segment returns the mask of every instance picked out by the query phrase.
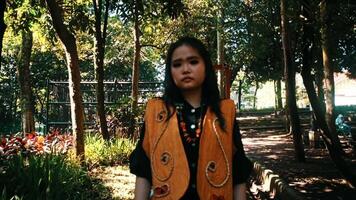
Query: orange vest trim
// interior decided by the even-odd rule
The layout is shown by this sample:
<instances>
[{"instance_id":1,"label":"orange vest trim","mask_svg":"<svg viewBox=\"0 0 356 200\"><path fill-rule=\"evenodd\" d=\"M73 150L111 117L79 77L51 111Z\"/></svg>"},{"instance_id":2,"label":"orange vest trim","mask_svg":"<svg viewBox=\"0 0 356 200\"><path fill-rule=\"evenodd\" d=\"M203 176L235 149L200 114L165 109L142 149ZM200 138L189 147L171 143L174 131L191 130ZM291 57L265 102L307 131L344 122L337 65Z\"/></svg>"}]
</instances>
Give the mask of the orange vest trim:
<instances>
[{"instance_id":1,"label":"orange vest trim","mask_svg":"<svg viewBox=\"0 0 356 200\"><path fill-rule=\"evenodd\" d=\"M164 102L159 99L151 99L147 104L145 118L145 135L143 143L143 147L151 162L153 195L152 199L166 199L177 200L181 198L188 188L190 177L188 162L185 153L183 144L179 132L177 115L174 112L171 118L167 121L167 111ZM220 127L218 123L217 118L209 107L203 121L203 132L200 141L199 153L197 169L197 189L200 199L216 199L216 198L228 200L233 199L232 168L232 161L234 150L233 139L232 135L235 116L235 106L233 100L221 100L221 106L222 116L224 117L226 126L224 132Z\"/></svg>"}]
</instances>

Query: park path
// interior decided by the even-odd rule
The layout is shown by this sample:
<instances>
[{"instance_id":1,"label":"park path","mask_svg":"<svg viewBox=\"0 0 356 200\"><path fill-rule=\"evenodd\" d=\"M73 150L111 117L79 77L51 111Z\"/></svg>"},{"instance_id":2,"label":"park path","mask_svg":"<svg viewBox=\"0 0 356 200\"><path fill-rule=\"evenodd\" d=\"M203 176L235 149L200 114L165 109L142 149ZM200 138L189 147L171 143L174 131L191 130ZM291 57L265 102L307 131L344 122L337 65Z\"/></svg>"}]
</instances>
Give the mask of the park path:
<instances>
[{"instance_id":1,"label":"park path","mask_svg":"<svg viewBox=\"0 0 356 200\"><path fill-rule=\"evenodd\" d=\"M356 190L350 188L335 167L329 157L327 150L324 148L310 148L306 145L305 150L307 163L297 163L294 158L294 150L292 140L290 136L281 130L261 130L257 131L251 130L247 131L242 131L242 138L245 150L248 157L259 162L265 167L277 174L290 186L305 195L305 199L340 200L346 200L351 199L356 196ZM112 199L119 200L129 200L133 199L135 176L130 174L127 166L110 166L106 167L99 167L92 170L91 174L102 181L103 183L111 192ZM356 165L356 159L353 159L353 163Z\"/></svg>"},{"instance_id":2,"label":"park path","mask_svg":"<svg viewBox=\"0 0 356 200\"><path fill-rule=\"evenodd\" d=\"M134 199L134 194L133 194L135 182L135 176L129 172L129 170L128 166L100 166L90 171L91 176L92 176L99 179L105 187L106 187L110 190L112 199L115 200L129 200Z\"/></svg>"},{"instance_id":3,"label":"park path","mask_svg":"<svg viewBox=\"0 0 356 200\"><path fill-rule=\"evenodd\" d=\"M251 130L248 131L242 131L243 142L246 153L249 158L258 162L268 169L270 169L276 174L277 174L291 187L302 193L305 199L340 200L350 200L355 198L356 194L356 190L351 188L343 178L339 171L338 171L330 158L327 150L321 142L319 148L310 148L307 144L305 147L306 163L301 163L294 160L294 149L292 137L283 130L265 130L261 131ZM356 172L356 157L351 158L351 147L344 147L350 157L355 170ZM344 144L347 141L341 140Z\"/></svg>"}]
</instances>

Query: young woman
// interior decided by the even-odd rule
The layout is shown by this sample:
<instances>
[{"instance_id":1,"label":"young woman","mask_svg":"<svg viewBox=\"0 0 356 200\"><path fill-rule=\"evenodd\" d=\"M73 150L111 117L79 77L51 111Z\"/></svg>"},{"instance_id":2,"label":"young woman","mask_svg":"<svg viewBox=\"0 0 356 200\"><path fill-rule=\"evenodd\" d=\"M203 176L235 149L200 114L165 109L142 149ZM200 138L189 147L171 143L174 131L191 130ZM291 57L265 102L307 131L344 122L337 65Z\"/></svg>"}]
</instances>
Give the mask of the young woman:
<instances>
[{"instance_id":1,"label":"young woman","mask_svg":"<svg viewBox=\"0 0 356 200\"><path fill-rule=\"evenodd\" d=\"M235 106L232 100L220 100L216 77L209 54L202 42L194 38L184 37L172 44L168 51L166 61L165 90L163 98L150 99L147 105L145 115L145 124L136 148L130 157L130 170L136 177L135 199L139 200L148 199L169 199L176 200L180 199L193 200L199 199L206 200L217 200L246 199L246 183L252 168L252 164L245 155L242 144L238 125L235 119Z\"/></svg>"}]
</instances>

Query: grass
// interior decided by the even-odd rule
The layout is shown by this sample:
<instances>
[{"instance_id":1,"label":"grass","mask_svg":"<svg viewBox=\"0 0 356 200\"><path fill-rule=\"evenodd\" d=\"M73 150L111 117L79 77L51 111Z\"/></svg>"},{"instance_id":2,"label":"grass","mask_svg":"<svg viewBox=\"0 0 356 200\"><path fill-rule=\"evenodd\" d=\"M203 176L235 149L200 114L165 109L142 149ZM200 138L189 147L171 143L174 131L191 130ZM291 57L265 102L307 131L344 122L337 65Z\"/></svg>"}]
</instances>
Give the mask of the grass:
<instances>
[{"instance_id":1,"label":"grass","mask_svg":"<svg viewBox=\"0 0 356 200\"><path fill-rule=\"evenodd\" d=\"M130 154L133 150L136 144L132 140L125 138L113 138L109 141L105 141L102 136L96 133L87 134L85 140L85 155L86 163L91 167L99 165L127 164L128 163Z\"/></svg>"},{"instance_id":2,"label":"grass","mask_svg":"<svg viewBox=\"0 0 356 200\"><path fill-rule=\"evenodd\" d=\"M135 175L131 174L129 170L128 166L108 166L104 167L100 166L101 167L96 167L95 169L91 170L91 176L95 177L99 179L103 182L104 186L110 189L111 193L111 198L117 200L125 200L134 199L135 177Z\"/></svg>"},{"instance_id":3,"label":"grass","mask_svg":"<svg viewBox=\"0 0 356 200\"><path fill-rule=\"evenodd\" d=\"M60 199L100 199L101 193L105 188L94 180L90 178L86 171L79 166L72 162L62 155L45 154L43 155L30 155L26 157L20 155L16 155L6 160L1 160L0 171L0 181L1 199L5 200L8 199L49 199L53 200Z\"/></svg>"},{"instance_id":4,"label":"grass","mask_svg":"<svg viewBox=\"0 0 356 200\"><path fill-rule=\"evenodd\" d=\"M109 141L102 139L101 134L86 134L85 143L85 155L86 159L84 165L85 167L80 166L79 161L72 155L74 151L70 151L66 154L61 154L45 153L40 154L24 153L20 151L16 154L6 157L4 156L0 157L0 200L31 199L46 199L50 200L63 199L113 199L112 187L104 186L102 181L106 181L99 177L91 175L90 169L100 166L106 166L116 164L127 164L129 159L130 154L136 145L132 140L123 138L114 138ZM17 149L17 146L12 147Z\"/></svg>"}]
</instances>

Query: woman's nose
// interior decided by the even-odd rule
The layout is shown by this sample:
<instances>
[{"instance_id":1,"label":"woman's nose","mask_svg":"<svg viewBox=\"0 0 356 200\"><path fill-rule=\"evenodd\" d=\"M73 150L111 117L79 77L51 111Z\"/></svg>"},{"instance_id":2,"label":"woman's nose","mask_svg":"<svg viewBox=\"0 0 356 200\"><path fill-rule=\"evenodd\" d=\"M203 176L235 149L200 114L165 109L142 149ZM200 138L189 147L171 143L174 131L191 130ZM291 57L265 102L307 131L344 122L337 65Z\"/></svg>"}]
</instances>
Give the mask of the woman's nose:
<instances>
[{"instance_id":1,"label":"woman's nose","mask_svg":"<svg viewBox=\"0 0 356 200\"><path fill-rule=\"evenodd\" d=\"M185 73L189 73L190 71L190 67L188 63L184 63L186 64L183 64L183 72Z\"/></svg>"}]
</instances>

